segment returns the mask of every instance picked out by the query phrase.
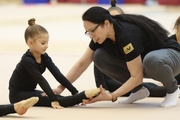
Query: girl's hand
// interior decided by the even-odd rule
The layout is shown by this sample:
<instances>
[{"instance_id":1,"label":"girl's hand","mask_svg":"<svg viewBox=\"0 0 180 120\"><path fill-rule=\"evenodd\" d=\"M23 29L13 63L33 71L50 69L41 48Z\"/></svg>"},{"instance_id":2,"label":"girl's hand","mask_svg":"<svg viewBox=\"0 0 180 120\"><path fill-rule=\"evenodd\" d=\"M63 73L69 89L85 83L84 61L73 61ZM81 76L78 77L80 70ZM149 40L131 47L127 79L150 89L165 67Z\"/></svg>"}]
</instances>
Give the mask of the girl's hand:
<instances>
[{"instance_id":1,"label":"girl's hand","mask_svg":"<svg viewBox=\"0 0 180 120\"><path fill-rule=\"evenodd\" d=\"M59 95L63 92L64 88L62 85L62 87L58 86L57 88L53 89L52 90L54 94ZM47 96L48 95L44 92L40 94L43 96Z\"/></svg>"},{"instance_id":2,"label":"girl's hand","mask_svg":"<svg viewBox=\"0 0 180 120\"><path fill-rule=\"evenodd\" d=\"M44 92L40 94L42 95L40 96L44 96L43 97L48 95Z\"/></svg>"},{"instance_id":3,"label":"girl's hand","mask_svg":"<svg viewBox=\"0 0 180 120\"><path fill-rule=\"evenodd\" d=\"M58 88L52 89L54 93L54 94L59 95L64 91L64 87L62 86L61 86L56 87Z\"/></svg>"},{"instance_id":4,"label":"girl's hand","mask_svg":"<svg viewBox=\"0 0 180 120\"><path fill-rule=\"evenodd\" d=\"M55 109L61 109L65 107L60 106L59 102L55 101L53 102L51 102L51 106Z\"/></svg>"}]
</instances>

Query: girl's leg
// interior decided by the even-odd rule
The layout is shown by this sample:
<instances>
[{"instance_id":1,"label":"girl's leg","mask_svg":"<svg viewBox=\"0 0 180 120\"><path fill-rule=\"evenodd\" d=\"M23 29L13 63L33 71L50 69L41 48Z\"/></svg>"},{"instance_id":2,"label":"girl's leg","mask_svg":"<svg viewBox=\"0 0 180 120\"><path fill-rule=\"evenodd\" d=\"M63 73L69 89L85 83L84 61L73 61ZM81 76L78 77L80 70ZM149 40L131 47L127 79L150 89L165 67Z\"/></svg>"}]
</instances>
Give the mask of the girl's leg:
<instances>
[{"instance_id":1,"label":"girl's leg","mask_svg":"<svg viewBox=\"0 0 180 120\"><path fill-rule=\"evenodd\" d=\"M126 82L130 77L130 74L126 65L126 64L125 60L121 59L122 58L117 58L110 54L105 50L101 48L100 48L96 50L93 57L94 62L98 69L111 78L115 80L116 80L122 84ZM132 103L136 101L137 100L142 99L150 95L147 89L141 89L142 87L142 85L140 85L136 87L131 91L132 93L127 100L126 100L122 103Z\"/></svg>"},{"instance_id":2,"label":"girl's leg","mask_svg":"<svg viewBox=\"0 0 180 120\"><path fill-rule=\"evenodd\" d=\"M180 68L180 53L175 50L171 49L163 49L159 50L153 51L146 55L143 61L145 75L155 80L159 81L163 84L167 91L167 93L165 99L162 103L161 106L164 107L169 107L174 106L178 103L177 102L179 95L179 90L176 79L175 78L176 75L179 74Z\"/></svg>"},{"instance_id":3,"label":"girl's leg","mask_svg":"<svg viewBox=\"0 0 180 120\"><path fill-rule=\"evenodd\" d=\"M59 102L61 106L66 107L68 107L76 105L80 103L82 103L83 99L88 99L85 94L85 92L81 92L81 93L73 95L74 96L57 96L58 100L58 102Z\"/></svg>"},{"instance_id":4,"label":"girl's leg","mask_svg":"<svg viewBox=\"0 0 180 120\"><path fill-rule=\"evenodd\" d=\"M14 109L14 105L13 104L10 104L6 105L0 105L0 116L3 116L9 114L16 113L16 111Z\"/></svg>"},{"instance_id":5,"label":"girl's leg","mask_svg":"<svg viewBox=\"0 0 180 120\"><path fill-rule=\"evenodd\" d=\"M26 111L36 103L38 103L36 102L40 99L37 97L31 97L31 98L24 100L21 101L14 104L0 105L0 116L3 116L9 114L16 113L20 115L24 115L22 114L26 113Z\"/></svg>"},{"instance_id":6,"label":"girl's leg","mask_svg":"<svg viewBox=\"0 0 180 120\"><path fill-rule=\"evenodd\" d=\"M78 94L76 94L72 96L58 96L58 100L61 106L66 107L73 106L83 102L85 101L83 100L87 100L96 96L100 93L100 89L98 88L94 89L91 89L83 91Z\"/></svg>"},{"instance_id":7,"label":"girl's leg","mask_svg":"<svg viewBox=\"0 0 180 120\"><path fill-rule=\"evenodd\" d=\"M16 103L23 100L33 97L37 97L39 98L38 102L33 106L44 106L51 107L51 99L50 101L49 97L45 96L43 96L40 94L44 92L38 90L28 91L21 91L17 89L11 87L10 90L9 97L10 103Z\"/></svg>"},{"instance_id":8,"label":"girl's leg","mask_svg":"<svg viewBox=\"0 0 180 120\"><path fill-rule=\"evenodd\" d=\"M33 106L42 106L51 107L51 99L47 96L41 96L42 91L35 90L33 91L12 91L11 89L10 94L10 102L13 103L26 99L32 97L39 97L39 101ZM60 105L64 107L73 106L82 102L84 98L85 99L88 99L96 96L100 93L100 89L98 88L94 89L86 90L78 94L76 94L72 96L63 96L57 95L57 98Z\"/></svg>"}]
</instances>

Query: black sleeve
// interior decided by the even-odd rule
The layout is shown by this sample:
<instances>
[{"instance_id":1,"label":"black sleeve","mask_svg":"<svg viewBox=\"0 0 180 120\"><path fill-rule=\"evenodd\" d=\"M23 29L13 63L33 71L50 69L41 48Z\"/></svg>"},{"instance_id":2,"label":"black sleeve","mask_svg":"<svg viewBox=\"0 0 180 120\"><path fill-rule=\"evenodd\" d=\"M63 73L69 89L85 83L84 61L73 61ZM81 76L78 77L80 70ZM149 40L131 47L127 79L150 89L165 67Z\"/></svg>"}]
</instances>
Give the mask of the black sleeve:
<instances>
[{"instance_id":1,"label":"black sleeve","mask_svg":"<svg viewBox=\"0 0 180 120\"><path fill-rule=\"evenodd\" d=\"M42 89L49 97L52 101L57 101L57 99L52 90L46 79L44 78L38 69L38 65L37 67L36 63L33 58L29 57L27 57L23 60L23 64L26 69L33 78L39 85Z\"/></svg>"},{"instance_id":2,"label":"black sleeve","mask_svg":"<svg viewBox=\"0 0 180 120\"><path fill-rule=\"evenodd\" d=\"M121 39L121 42L118 43L118 46L120 46L119 48L122 52L123 50L123 53L125 57L126 61L130 61L137 57L137 56L141 55L142 51L143 53L144 48L142 44L141 37L139 36L133 35L129 35Z\"/></svg>"},{"instance_id":3,"label":"black sleeve","mask_svg":"<svg viewBox=\"0 0 180 120\"><path fill-rule=\"evenodd\" d=\"M68 79L64 76L53 62L51 58L47 55L46 58L47 61L46 62L47 67L52 74L59 83L61 84L70 91L73 96L75 94L78 93L77 89L68 81L70 80L66 80Z\"/></svg>"},{"instance_id":4,"label":"black sleeve","mask_svg":"<svg viewBox=\"0 0 180 120\"><path fill-rule=\"evenodd\" d=\"M96 42L96 44L92 39L89 44L90 49L94 51L100 47L101 47L101 44L100 44Z\"/></svg>"}]
</instances>

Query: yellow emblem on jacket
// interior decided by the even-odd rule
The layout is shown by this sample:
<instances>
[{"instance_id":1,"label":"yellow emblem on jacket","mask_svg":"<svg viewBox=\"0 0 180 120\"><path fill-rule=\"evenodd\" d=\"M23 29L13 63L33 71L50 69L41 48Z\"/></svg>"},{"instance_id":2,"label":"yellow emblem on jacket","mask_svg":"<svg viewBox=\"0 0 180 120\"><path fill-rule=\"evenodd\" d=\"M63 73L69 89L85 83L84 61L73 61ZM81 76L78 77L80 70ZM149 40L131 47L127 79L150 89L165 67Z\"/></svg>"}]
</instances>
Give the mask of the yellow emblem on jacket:
<instances>
[{"instance_id":1,"label":"yellow emblem on jacket","mask_svg":"<svg viewBox=\"0 0 180 120\"><path fill-rule=\"evenodd\" d=\"M134 48L130 42L129 44L124 47L123 48L125 54L128 54L134 50Z\"/></svg>"}]
</instances>

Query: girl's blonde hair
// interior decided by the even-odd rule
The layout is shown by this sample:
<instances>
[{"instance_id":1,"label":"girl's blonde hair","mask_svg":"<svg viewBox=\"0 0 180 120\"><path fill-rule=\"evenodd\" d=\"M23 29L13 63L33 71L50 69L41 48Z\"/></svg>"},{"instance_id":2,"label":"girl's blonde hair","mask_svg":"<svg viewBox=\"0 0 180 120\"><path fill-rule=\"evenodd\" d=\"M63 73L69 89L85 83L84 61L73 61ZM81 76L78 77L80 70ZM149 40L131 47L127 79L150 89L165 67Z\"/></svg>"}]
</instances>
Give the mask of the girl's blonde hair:
<instances>
[{"instance_id":1,"label":"girl's blonde hair","mask_svg":"<svg viewBox=\"0 0 180 120\"><path fill-rule=\"evenodd\" d=\"M119 14L124 14L123 10L119 7L116 6L117 0L111 0L111 7L109 8L108 9L109 12L113 11L117 11Z\"/></svg>"},{"instance_id":2,"label":"girl's blonde hair","mask_svg":"<svg viewBox=\"0 0 180 120\"><path fill-rule=\"evenodd\" d=\"M180 16L179 16L176 21L174 25L174 28L172 28L177 30L177 28L180 24Z\"/></svg>"},{"instance_id":3,"label":"girl's blonde hair","mask_svg":"<svg viewBox=\"0 0 180 120\"><path fill-rule=\"evenodd\" d=\"M28 25L29 25L26 29L24 35L26 44L28 42L26 41L30 38L32 38L32 39L38 35L43 34L43 33L48 34L48 31L42 26L35 23L36 19L35 21L35 18L32 18L28 20Z\"/></svg>"}]
</instances>

